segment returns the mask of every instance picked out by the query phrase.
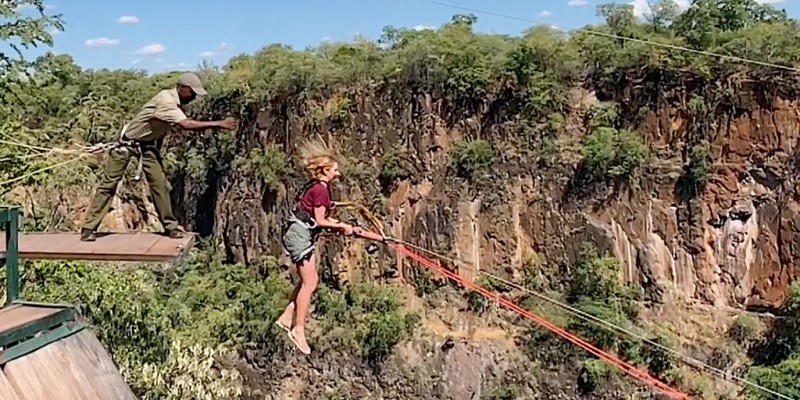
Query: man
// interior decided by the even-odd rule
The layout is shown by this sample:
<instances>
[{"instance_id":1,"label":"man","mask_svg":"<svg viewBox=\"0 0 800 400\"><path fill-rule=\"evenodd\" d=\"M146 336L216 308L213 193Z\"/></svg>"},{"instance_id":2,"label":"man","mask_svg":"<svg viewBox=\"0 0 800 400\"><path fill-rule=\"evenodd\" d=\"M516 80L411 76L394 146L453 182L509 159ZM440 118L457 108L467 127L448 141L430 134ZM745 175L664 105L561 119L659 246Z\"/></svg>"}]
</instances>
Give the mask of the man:
<instances>
[{"instance_id":1,"label":"man","mask_svg":"<svg viewBox=\"0 0 800 400\"><path fill-rule=\"evenodd\" d=\"M182 231L173 213L168 187L160 151L163 137L176 125L186 130L201 130L212 128L233 129L235 125L232 119L217 121L199 121L187 118L180 106L191 103L197 96L203 96L207 94L198 76L193 73L184 73L178 79L176 88L162 90L147 103L143 107L123 129L119 146L110 151L94 197L91 203L86 221L81 229L81 241L94 241L96 237L95 232L107 212L119 181L123 176L132 155L137 155L149 187L157 213L167 235L172 238L183 237Z\"/></svg>"}]
</instances>

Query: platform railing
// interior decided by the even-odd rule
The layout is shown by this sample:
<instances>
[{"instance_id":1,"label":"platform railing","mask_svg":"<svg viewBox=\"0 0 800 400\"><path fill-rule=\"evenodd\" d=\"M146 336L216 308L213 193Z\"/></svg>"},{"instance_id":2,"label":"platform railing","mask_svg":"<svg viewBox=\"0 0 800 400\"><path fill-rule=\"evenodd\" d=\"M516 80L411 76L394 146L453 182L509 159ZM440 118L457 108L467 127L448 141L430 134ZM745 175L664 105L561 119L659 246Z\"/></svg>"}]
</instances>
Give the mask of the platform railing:
<instances>
[{"instance_id":1,"label":"platform railing","mask_svg":"<svg viewBox=\"0 0 800 400\"><path fill-rule=\"evenodd\" d=\"M18 265L19 257L18 249L19 241L19 225L20 221L19 214L19 208L15 206L6 206L0 205L0 225L5 232L6 250L2 257L0 267L5 266L6 278L6 305L9 305L18 299L20 290Z\"/></svg>"}]
</instances>

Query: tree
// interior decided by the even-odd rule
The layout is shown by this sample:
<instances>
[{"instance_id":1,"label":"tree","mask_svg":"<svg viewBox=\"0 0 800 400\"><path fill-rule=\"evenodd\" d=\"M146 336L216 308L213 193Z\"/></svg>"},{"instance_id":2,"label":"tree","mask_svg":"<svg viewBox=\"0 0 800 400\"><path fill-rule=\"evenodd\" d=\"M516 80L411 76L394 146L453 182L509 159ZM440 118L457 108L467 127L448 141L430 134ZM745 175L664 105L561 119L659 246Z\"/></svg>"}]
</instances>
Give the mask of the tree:
<instances>
[{"instance_id":1,"label":"tree","mask_svg":"<svg viewBox=\"0 0 800 400\"><path fill-rule=\"evenodd\" d=\"M60 15L47 14L43 0L4 0L0 5L0 38L10 49L14 54L0 51L0 74L6 79L13 79L17 76L11 72L25 73L31 65L24 55L24 51L41 45L52 46L53 42L52 29L63 30L63 22ZM35 16L23 16L30 10L34 10Z\"/></svg>"}]
</instances>

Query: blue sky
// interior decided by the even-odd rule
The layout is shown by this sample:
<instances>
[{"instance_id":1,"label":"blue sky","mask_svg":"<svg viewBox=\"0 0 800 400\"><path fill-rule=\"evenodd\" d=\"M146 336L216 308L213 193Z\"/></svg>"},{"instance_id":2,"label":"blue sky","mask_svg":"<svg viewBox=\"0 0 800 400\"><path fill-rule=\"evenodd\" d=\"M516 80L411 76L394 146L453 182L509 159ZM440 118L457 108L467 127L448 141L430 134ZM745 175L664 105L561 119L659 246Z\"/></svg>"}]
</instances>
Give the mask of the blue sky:
<instances>
[{"instance_id":1,"label":"blue sky","mask_svg":"<svg viewBox=\"0 0 800 400\"><path fill-rule=\"evenodd\" d=\"M54 53L70 53L83 68L141 68L152 72L193 69L205 59L222 66L232 56L243 53L251 53L271 43L284 43L299 49L318 44L324 40L350 40L357 34L376 39L385 25L408 27L436 27L449 21L453 14L468 12L451 7L426 3L418 0L282 0L229 0L225 1L161 0L116 1L100 0L50 0L45 2L52 11L63 15L66 30L55 35ZM507 0L500 1L458 0L441 0L442 2L499 14L511 15L545 24L551 24L566 28L576 28L596 21L595 6L611 0ZM478 17L477 31L517 34L535 24L475 12ZM796 16L800 11L796 0L766 0ZM647 0L635 0L637 12L645 9ZM690 0L676 0L685 5Z\"/></svg>"}]
</instances>

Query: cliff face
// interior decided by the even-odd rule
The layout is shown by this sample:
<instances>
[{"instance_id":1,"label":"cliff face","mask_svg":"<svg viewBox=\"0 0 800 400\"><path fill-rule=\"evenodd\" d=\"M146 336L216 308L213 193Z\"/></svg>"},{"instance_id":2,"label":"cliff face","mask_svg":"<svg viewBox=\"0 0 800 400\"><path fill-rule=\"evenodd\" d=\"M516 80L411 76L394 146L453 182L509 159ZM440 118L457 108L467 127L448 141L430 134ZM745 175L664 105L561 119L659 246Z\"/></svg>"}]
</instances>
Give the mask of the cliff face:
<instances>
[{"instance_id":1,"label":"cliff face","mask_svg":"<svg viewBox=\"0 0 800 400\"><path fill-rule=\"evenodd\" d=\"M659 79L646 75L584 85L571 91L572 105L565 133L555 138L546 163L544 151L522 152L520 147L545 147L525 135L525 127L517 123L515 102L492 98L477 106L477 115L461 120L453 118L456 107L428 93L400 93L377 89L351 90L309 100L290 95L246 108L233 152L240 155L262 145L277 144L290 153L298 141L318 131L344 155L343 168L347 176L334 188L336 198L360 201L381 212L390 235L442 252L472 265L458 272L471 277L478 269L515 274L532 256L550 261L572 260L583 241L592 241L622 260L624 281L643 285L648 300L665 303L698 301L719 306L777 307L784 301L789 283L799 274L800 217L794 176L799 123L795 93L779 93L766 81L733 77L726 83L702 83L688 79ZM234 261L252 262L262 255L282 253L278 236L290 202L303 178L293 174L276 186L234 170L211 167L202 179L177 177L180 208L187 218L187 228L220 238ZM654 154L641 177L638 189L583 184L575 178L582 156L578 153L590 108L600 100L618 102L622 124L642 135ZM491 141L501 154L492 166L492 184L477 191L451 173L448 152L455 141L478 137ZM700 135L709 143L714 166L704 189L688 194L681 184L690 148ZM330 274L344 280L362 260L364 242L327 240L322 263ZM383 191L378 180L382 155L403 144L410 177ZM692 96L699 93L706 97L705 114L690 110ZM380 254L401 266L391 253ZM375 276L388 272L375 270Z\"/></svg>"}]
</instances>

